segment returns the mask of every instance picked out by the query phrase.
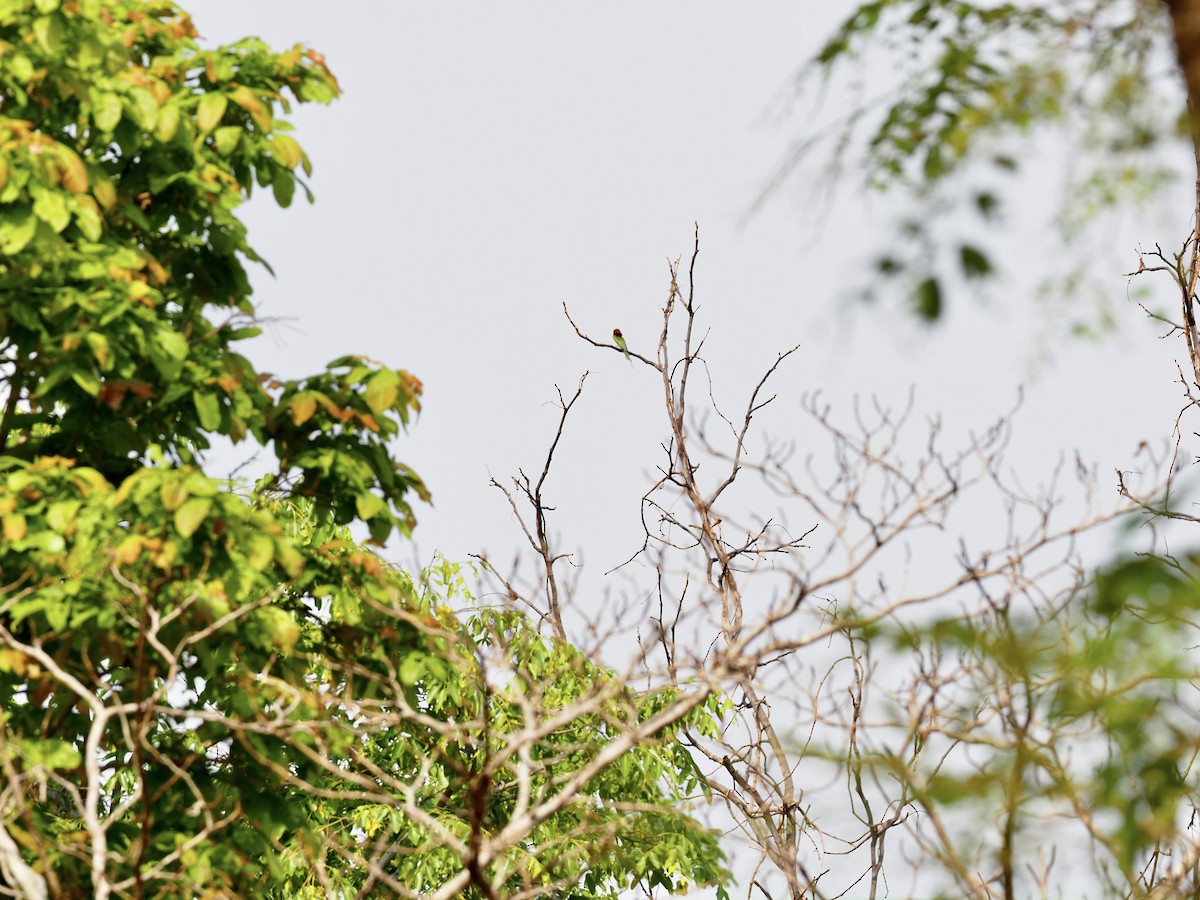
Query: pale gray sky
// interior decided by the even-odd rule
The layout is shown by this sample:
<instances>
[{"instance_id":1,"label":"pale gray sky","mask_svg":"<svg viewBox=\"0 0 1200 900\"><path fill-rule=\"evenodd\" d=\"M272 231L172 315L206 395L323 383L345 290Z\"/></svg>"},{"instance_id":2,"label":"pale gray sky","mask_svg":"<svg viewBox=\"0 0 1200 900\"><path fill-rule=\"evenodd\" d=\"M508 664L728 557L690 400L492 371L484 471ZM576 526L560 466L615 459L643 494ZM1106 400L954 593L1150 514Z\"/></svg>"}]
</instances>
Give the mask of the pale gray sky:
<instances>
[{"instance_id":1,"label":"pale gray sky","mask_svg":"<svg viewBox=\"0 0 1200 900\"><path fill-rule=\"evenodd\" d=\"M849 184L824 220L810 210L809 171L742 227L743 215L806 120L806 106L778 114L799 65L831 28L842 5L812 2L698 3L341 3L306 0L195 0L187 4L207 42L257 35L280 48L302 40L324 53L346 92L333 106L297 110L297 137L313 159L316 203L279 212L267 194L245 211L252 241L278 274L253 273L263 314L293 318L252 348L259 366L295 376L354 351L409 369L426 383L425 412L397 452L427 479L437 505L419 511L417 542L423 557L437 548L455 560L483 548L503 557L520 537L489 478L539 466L556 420L554 384L571 389L585 369L592 373L549 487L567 543L583 545L596 568L606 570L637 546L637 505L664 431L652 374L578 342L561 315L564 299L582 327L601 337L620 325L634 348L651 348L666 287L666 259L689 252L693 221L702 227L699 297L720 396L739 400L778 351L799 342L803 350L776 382L780 400L763 426L787 434L801 393L820 389L837 402L865 392L898 404L915 383L919 410L941 414L952 431L982 427L1009 406L1028 370L1043 319L1016 279L996 289L990 306L957 302L949 326L928 336L890 305L841 314L888 222L879 205ZM1135 242L1177 237L1159 223L1127 220L1101 251L1125 336L1100 345L1070 343L1029 389L1012 459L1035 482L1063 449L1078 447L1104 471L1126 464L1140 439L1165 438L1178 405L1171 364L1176 348L1159 341L1124 295ZM1051 175L1011 206L1017 252L1051 252L1041 236Z\"/></svg>"}]
</instances>

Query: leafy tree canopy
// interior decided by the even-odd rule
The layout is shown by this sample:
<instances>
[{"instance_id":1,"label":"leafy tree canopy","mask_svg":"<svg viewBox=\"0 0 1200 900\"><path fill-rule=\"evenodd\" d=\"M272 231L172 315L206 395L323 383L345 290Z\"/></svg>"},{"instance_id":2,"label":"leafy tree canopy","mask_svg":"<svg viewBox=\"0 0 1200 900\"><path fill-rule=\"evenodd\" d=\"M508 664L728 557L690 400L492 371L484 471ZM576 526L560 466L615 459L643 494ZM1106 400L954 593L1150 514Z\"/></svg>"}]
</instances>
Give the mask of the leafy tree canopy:
<instances>
[{"instance_id":1,"label":"leafy tree canopy","mask_svg":"<svg viewBox=\"0 0 1200 900\"><path fill-rule=\"evenodd\" d=\"M429 497L419 477L388 450L419 409L419 380L364 357L342 356L315 375L287 381L257 370L238 346L258 333L245 264L259 261L236 213L258 187L287 207L312 166L285 119L293 102L330 102L340 91L321 54L299 46L277 53L255 38L202 50L189 16L172 3L147 0L0 0L0 689L0 884L32 897L343 896L406 888L482 897L489 883L548 895L607 898L634 884L676 886L724 878L715 838L672 804L696 784L695 766L674 735L680 727L710 728L721 702L704 690L671 718L659 713L679 691L633 693L562 640L544 637L522 616L479 611L455 615L447 603L469 604L454 566L415 583L351 537L348 524L363 524L376 544L413 527L412 501ZM279 465L252 488L213 479L201 467L214 439L254 440L273 452Z\"/></svg>"}]
</instances>

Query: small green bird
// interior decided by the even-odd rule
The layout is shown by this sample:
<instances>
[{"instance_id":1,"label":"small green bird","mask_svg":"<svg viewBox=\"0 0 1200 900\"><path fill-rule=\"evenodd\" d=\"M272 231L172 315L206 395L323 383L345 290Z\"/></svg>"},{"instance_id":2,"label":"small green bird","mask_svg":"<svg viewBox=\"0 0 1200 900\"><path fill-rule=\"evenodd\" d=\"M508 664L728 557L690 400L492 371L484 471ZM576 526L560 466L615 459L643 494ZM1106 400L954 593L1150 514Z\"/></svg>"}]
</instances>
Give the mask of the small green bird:
<instances>
[{"instance_id":1,"label":"small green bird","mask_svg":"<svg viewBox=\"0 0 1200 900\"><path fill-rule=\"evenodd\" d=\"M617 347L619 349L623 352L627 360L631 361L630 355L626 341L619 328L614 328L612 334L613 340Z\"/></svg>"}]
</instances>

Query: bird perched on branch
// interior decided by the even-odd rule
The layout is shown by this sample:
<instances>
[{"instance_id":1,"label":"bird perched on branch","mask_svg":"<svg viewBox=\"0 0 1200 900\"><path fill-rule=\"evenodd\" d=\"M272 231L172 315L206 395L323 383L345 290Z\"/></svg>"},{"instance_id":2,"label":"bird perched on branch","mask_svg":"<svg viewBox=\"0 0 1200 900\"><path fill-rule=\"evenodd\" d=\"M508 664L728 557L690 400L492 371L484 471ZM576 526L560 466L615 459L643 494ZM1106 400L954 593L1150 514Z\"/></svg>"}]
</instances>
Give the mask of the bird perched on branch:
<instances>
[{"instance_id":1,"label":"bird perched on branch","mask_svg":"<svg viewBox=\"0 0 1200 900\"><path fill-rule=\"evenodd\" d=\"M619 350L620 349L624 354L626 359L631 362L631 359L626 340L619 328L614 328L612 334L613 340Z\"/></svg>"}]
</instances>

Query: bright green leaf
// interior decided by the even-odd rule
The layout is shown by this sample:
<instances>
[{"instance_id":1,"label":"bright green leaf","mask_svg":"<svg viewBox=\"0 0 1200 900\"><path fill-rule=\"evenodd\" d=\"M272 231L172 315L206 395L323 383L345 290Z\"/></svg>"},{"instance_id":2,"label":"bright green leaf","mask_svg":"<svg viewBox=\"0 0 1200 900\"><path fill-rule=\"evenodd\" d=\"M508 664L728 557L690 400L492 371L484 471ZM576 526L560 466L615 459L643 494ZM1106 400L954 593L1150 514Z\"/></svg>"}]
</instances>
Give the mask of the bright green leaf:
<instances>
[{"instance_id":1,"label":"bright green leaf","mask_svg":"<svg viewBox=\"0 0 1200 900\"><path fill-rule=\"evenodd\" d=\"M97 128L103 132L112 132L121 120L123 113L123 105L119 97L111 93L100 93L92 96L92 116Z\"/></svg>"},{"instance_id":2,"label":"bright green leaf","mask_svg":"<svg viewBox=\"0 0 1200 900\"><path fill-rule=\"evenodd\" d=\"M197 115L197 121L202 134L206 134L212 131L222 119L227 105L228 99L224 93L206 93L200 100Z\"/></svg>"},{"instance_id":3,"label":"bright green leaf","mask_svg":"<svg viewBox=\"0 0 1200 900\"><path fill-rule=\"evenodd\" d=\"M175 511L173 519L176 531L184 538L191 537L205 520L211 509L213 502L211 498L203 497L193 497L187 501Z\"/></svg>"},{"instance_id":4,"label":"bright green leaf","mask_svg":"<svg viewBox=\"0 0 1200 900\"><path fill-rule=\"evenodd\" d=\"M72 369L71 374L72 380L82 389L91 396L96 397L99 393L102 385L100 379L92 372L80 369Z\"/></svg>"},{"instance_id":5,"label":"bright green leaf","mask_svg":"<svg viewBox=\"0 0 1200 900\"><path fill-rule=\"evenodd\" d=\"M56 15L49 15L36 18L33 23L33 32L39 43L47 53L56 56L62 53L64 46L64 39L65 31L63 23L60 17Z\"/></svg>"},{"instance_id":6,"label":"bright green leaf","mask_svg":"<svg viewBox=\"0 0 1200 900\"><path fill-rule=\"evenodd\" d=\"M14 256L23 250L36 235L39 220L30 206L15 205L0 208L0 252L7 256Z\"/></svg>"},{"instance_id":7,"label":"bright green leaf","mask_svg":"<svg viewBox=\"0 0 1200 900\"><path fill-rule=\"evenodd\" d=\"M218 153L223 156L228 157L236 148L243 133L243 129L239 126L225 126L216 129L213 136Z\"/></svg>"},{"instance_id":8,"label":"bright green leaf","mask_svg":"<svg viewBox=\"0 0 1200 900\"><path fill-rule=\"evenodd\" d=\"M33 204L33 212L40 219L48 224L56 233L64 230L70 222L71 217L63 194L53 190L44 190L37 195Z\"/></svg>"},{"instance_id":9,"label":"bright green leaf","mask_svg":"<svg viewBox=\"0 0 1200 900\"><path fill-rule=\"evenodd\" d=\"M194 392L193 399L201 427L207 431L214 432L219 429L221 422L221 411L219 399L211 390L203 390Z\"/></svg>"},{"instance_id":10,"label":"bright green leaf","mask_svg":"<svg viewBox=\"0 0 1200 900\"><path fill-rule=\"evenodd\" d=\"M392 407L397 398L399 390L399 376L396 371L389 369L381 369L372 375L368 381L365 393L365 399L369 408L375 413L379 414Z\"/></svg>"},{"instance_id":11,"label":"bright green leaf","mask_svg":"<svg viewBox=\"0 0 1200 900\"><path fill-rule=\"evenodd\" d=\"M356 510L360 519L364 521L369 520L387 510L387 504L385 500L378 496L368 492L357 494L356 501Z\"/></svg>"},{"instance_id":12,"label":"bright green leaf","mask_svg":"<svg viewBox=\"0 0 1200 900\"><path fill-rule=\"evenodd\" d=\"M103 334L97 331L89 331L84 336L84 340L88 345L102 370L108 369L109 355L110 349L107 337Z\"/></svg>"}]
</instances>

